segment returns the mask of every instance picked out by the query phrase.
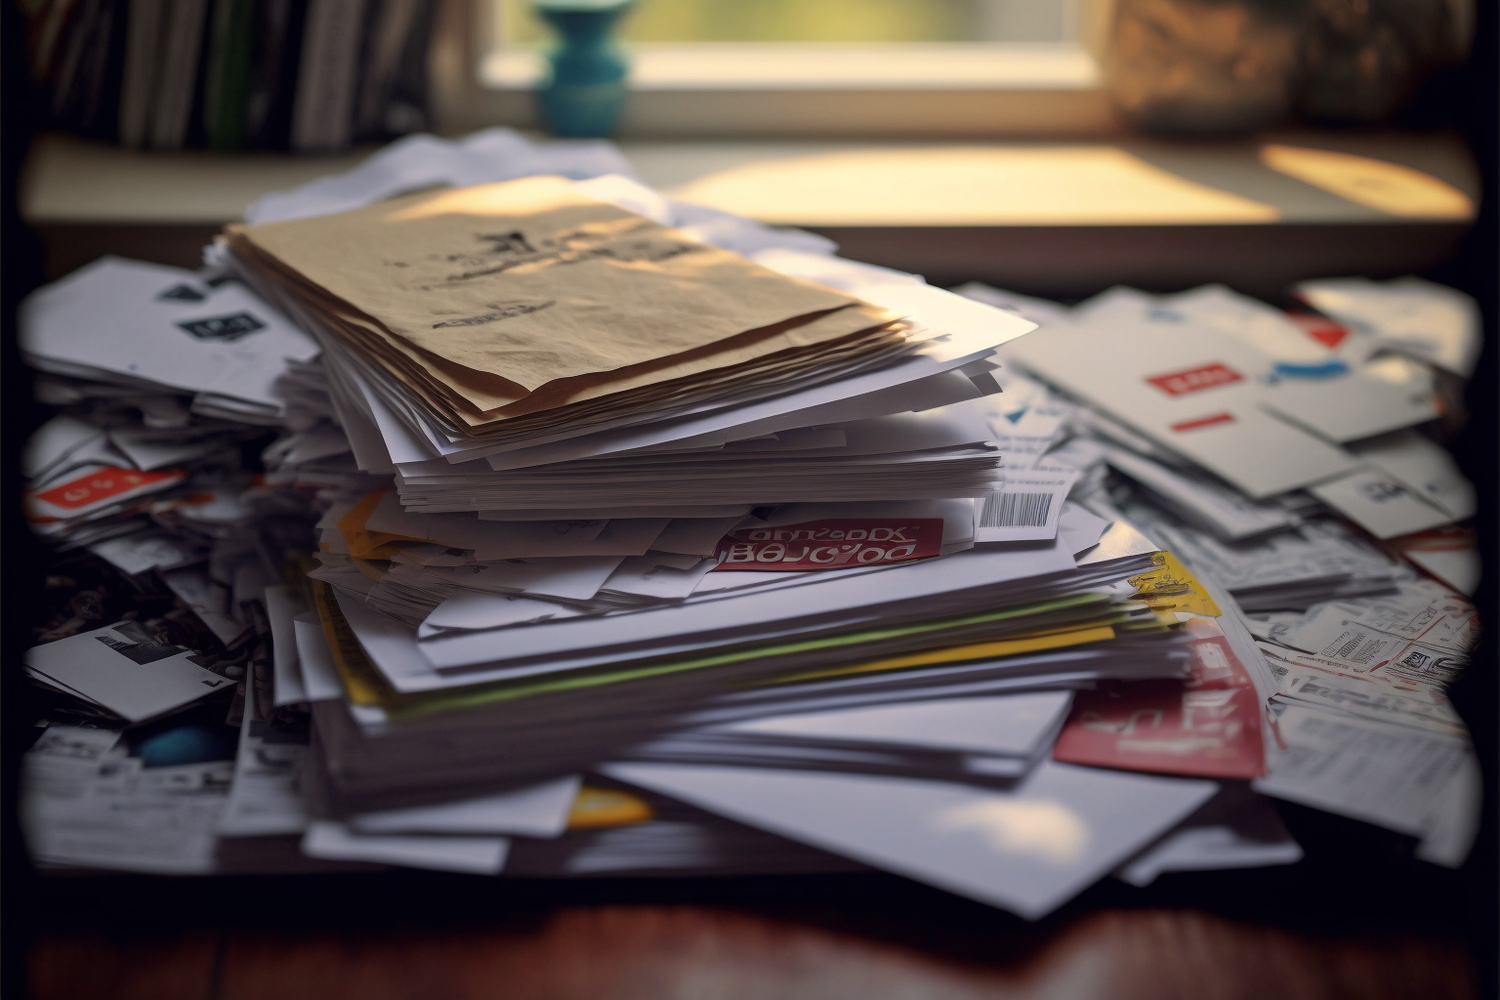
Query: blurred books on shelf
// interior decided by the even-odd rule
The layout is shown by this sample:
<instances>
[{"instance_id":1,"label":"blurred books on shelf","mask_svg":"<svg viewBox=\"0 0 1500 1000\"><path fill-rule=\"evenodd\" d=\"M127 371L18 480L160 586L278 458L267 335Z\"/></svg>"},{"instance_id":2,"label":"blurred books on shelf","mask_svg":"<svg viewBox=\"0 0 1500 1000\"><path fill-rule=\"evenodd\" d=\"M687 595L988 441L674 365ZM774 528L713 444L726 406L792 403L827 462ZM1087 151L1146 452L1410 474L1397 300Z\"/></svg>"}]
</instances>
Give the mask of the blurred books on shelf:
<instances>
[{"instance_id":1,"label":"blurred books on shelf","mask_svg":"<svg viewBox=\"0 0 1500 1000\"><path fill-rule=\"evenodd\" d=\"M433 6L409 0L40 0L27 10L27 46L33 79L46 95L49 120L58 127L134 149L173 150L200 147L226 152L250 150L334 151L359 142L380 141L428 127L425 61Z\"/></svg>"}]
</instances>

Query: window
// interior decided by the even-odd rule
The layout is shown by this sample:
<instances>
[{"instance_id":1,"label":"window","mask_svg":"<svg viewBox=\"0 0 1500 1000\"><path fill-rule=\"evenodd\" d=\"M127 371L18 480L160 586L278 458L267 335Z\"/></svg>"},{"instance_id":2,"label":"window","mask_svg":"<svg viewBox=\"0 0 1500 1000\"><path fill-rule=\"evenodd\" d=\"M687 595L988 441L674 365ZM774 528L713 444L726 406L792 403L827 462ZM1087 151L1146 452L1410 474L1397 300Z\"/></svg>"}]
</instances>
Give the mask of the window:
<instances>
[{"instance_id":1,"label":"window","mask_svg":"<svg viewBox=\"0 0 1500 1000\"><path fill-rule=\"evenodd\" d=\"M1095 56L1106 22L1109 0L640 0L621 26L632 56L631 97L622 131L627 135L663 137L790 136L978 137L1000 135L1097 134L1114 128ZM547 73L542 48L549 37L522 0L449 0L441 22L437 104L440 124L455 131L495 123L535 125L533 91Z\"/></svg>"},{"instance_id":2,"label":"window","mask_svg":"<svg viewBox=\"0 0 1500 1000\"><path fill-rule=\"evenodd\" d=\"M997 42L1067 42L1076 38L1077 0L812 0L640 0L623 22L623 37L636 43L808 43ZM492 23L496 26L497 43L527 45L545 40L545 31L524 0L499 0L493 3Z\"/></svg>"}]
</instances>

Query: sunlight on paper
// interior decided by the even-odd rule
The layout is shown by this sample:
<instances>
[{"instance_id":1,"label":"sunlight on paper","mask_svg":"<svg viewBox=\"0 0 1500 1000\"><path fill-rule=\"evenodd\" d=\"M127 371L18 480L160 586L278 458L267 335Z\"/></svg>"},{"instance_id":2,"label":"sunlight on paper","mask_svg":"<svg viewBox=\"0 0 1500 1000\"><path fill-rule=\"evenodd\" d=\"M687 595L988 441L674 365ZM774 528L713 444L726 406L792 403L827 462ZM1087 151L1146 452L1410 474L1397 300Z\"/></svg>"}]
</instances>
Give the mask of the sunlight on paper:
<instances>
[{"instance_id":1,"label":"sunlight on paper","mask_svg":"<svg viewBox=\"0 0 1500 1000\"><path fill-rule=\"evenodd\" d=\"M400 222L451 214L479 216L514 216L547 211L571 205L589 204L595 201L578 193L573 183L562 177L544 175L438 192L424 200L394 212L385 217L385 221Z\"/></svg>"},{"instance_id":2,"label":"sunlight on paper","mask_svg":"<svg viewBox=\"0 0 1500 1000\"><path fill-rule=\"evenodd\" d=\"M936 826L943 830L974 830L982 834L997 851L1010 854L1029 854L1057 864L1072 863L1084 855L1090 838L1087 825L1075 812L1060 802L992 799L949 809L937 817Z\"/></svg>"},{"instance_id":3,"label":"sunlight on paper","mask_svg":"<svg viewBox=\"0 0 1500 1000\"><path fill-rule=\"evenodd\" d=\"M1418 363L1404 357L1392 354L1381 357L1363 366L1362 371L1367 375L1398 386L1410 386L1415 391L1431 392L1433 379L1430 371Z\"/></svg>"}]
</instances>

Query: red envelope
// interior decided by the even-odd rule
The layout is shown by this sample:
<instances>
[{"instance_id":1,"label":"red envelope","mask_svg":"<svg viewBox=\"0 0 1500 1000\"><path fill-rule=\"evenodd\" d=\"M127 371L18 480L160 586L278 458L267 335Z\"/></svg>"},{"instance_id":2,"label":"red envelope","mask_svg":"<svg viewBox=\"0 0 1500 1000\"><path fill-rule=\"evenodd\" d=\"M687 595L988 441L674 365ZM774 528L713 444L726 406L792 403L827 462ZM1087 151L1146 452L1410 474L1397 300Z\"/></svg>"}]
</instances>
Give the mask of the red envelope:
<instances>
[{"instance_id":1,"label":"red envelope","mask_svg":"<svg viewBox=\"0 0 1500 1000\"><path fill-rule=\"evenodd\" d=\"M28 517L36 523L85 517L101 509L175 486L186 478L186 473L178 470L141 471L94 464L67 481L41 492L27 493L26 500Z\"/></svg>"},{"instance_id":2,"label":"red envelope","mask_svg":"<svg viewBox=\"0 0 1500 1000\"><path fill-rule=\"evenodd\" d=\"M1064 762L1137 771L1248 780L1265 774L1260 698L1247 671L1235 655L1219 627L1207 619L1197 619L1185 626L1197 637L1192 642L1192 675L1186 679L1102 682L1097 690L1080 692L1054 748L1053 759Z\"/></svg>"}]
</instances>

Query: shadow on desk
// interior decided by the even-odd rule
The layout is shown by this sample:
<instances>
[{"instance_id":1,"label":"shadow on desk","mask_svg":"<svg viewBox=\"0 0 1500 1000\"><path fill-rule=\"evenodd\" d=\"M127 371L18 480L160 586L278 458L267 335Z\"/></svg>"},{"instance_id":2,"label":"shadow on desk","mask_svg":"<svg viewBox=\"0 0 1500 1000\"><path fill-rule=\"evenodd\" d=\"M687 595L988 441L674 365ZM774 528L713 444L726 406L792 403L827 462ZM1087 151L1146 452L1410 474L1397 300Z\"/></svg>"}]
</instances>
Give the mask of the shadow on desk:
<instances>
[{"instance_id":1,"label":"shadow on desk","mask_svg":"<svg viewBox=\"0 0 1500 1000\"><path fill-rule=\"evenodd\" d=\"M1464 875L1410 862L1394 842L1364 832L1340 855L1310 849L1310 860L1288 868L1168 875L1144 891L1106 880L1055 916L1036 924L882 873L715 879L528 881L398 872L353 875L175 880L133 877L45 879L36 889L38 918L28 960L35 999L182 1000L496 998L567 1000L932 998L1044 998L1060 1000L1259 1000L1263 998L1468 998L1477 996Z\"/></svg>"}]
</instances>

